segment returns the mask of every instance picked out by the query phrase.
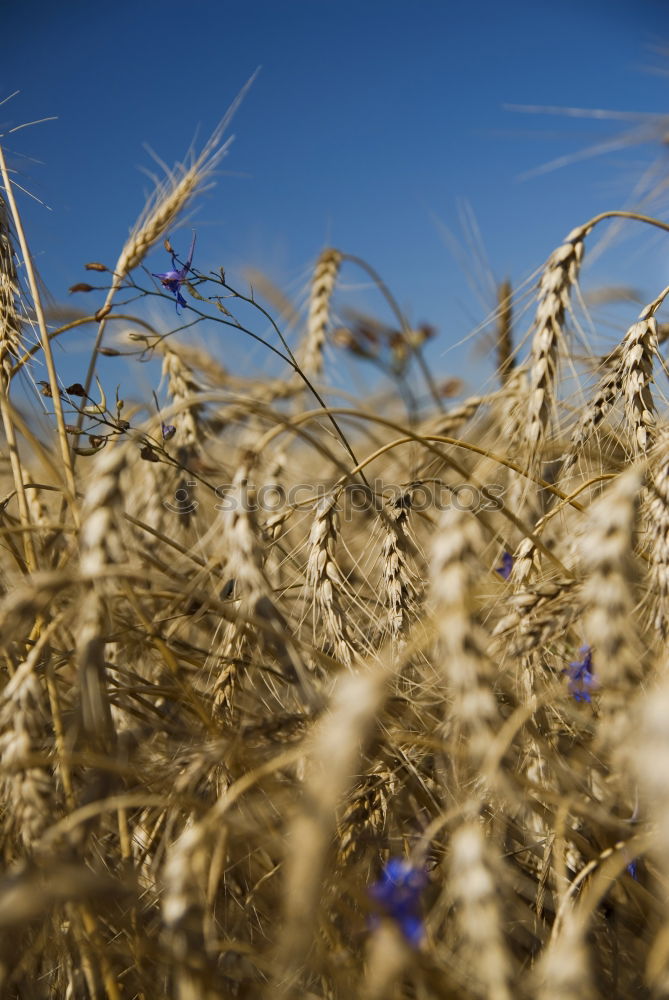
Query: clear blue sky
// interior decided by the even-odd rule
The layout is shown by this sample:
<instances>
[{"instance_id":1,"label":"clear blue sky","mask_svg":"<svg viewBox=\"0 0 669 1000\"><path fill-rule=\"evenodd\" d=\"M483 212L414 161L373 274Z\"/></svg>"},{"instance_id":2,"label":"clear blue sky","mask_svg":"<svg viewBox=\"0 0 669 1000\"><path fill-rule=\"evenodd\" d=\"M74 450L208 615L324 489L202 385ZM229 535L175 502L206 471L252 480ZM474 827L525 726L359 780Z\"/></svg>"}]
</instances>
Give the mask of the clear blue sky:
<instances>
[{"instance_id":1,"label":"clear blue sky","mask_svg":"<svg viewBox=\"0 0 669 1000\"><path fill-rule=\"evenodd\" d=\"M66 301L68 286L87 277L81 265L91 258L113 264L150 186L140 169L153 167L145 143L169 163L181 158L195 136L206 137L257 65L263 68L232 126L236 138L215 189L202 199L194 221L199 237L196 263L203 271L222 264L235 276L248 266L263 269L288 292L302 295L310 266L322 247L330 244L366 258L380 271L414 321L431 321L441 331L430 357L440 373L463 372L475 389L477 361L467 352L444 353L483 317L486 306L474 296L443 232L453 232L475 268L458 220L458 206L466 201L476 216L493 274L521 283L571 228L604 208L627 206L634 183L651 160L663 155L660 141L523 179L523 173L604 140L634 124L512 112L504 105L523 104L668 113L669 58L658 50L669 46L669 8L665 0L563 0L558 3L436 0L242 0L90 3L1 0L0 7L6 44L0 64L0 99L19 89L20 94L0 109L0 131L51 114L58 119L9 135L4 141L20 182L50 206L50 211L23 198L30 242L43 278L56 300ZM651 297L669 280L665 243L655 241L649 257L611 251L612 279L640 282ZM152 270L164 270L167 256L157 248L146 261ZM221 358L242 362L231 341L222 342ZM187 245L186 229L172 233L173 243ZM347 271L348 284L361 280Z\"/></svg>"}]
</instances>

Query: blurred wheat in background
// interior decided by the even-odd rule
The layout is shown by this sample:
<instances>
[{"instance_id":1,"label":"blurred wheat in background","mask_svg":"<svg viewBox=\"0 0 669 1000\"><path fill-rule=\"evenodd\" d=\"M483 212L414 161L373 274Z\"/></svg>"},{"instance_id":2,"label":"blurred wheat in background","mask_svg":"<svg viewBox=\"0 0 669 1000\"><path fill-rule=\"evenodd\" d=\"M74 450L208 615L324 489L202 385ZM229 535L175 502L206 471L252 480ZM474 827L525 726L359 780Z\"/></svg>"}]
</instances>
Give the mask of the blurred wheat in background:
<instances>
[{"instance_id":1,"label":"blurred wheat in background","mask_svg":"<svg viewBox=\"0 0 669 1000\"><path fill-rule=\"evenodd\" d=\"M531 291L533 317L521 329L513 287L501 283L496 314L498 381L457 402L458 382L435 379L422 351L436 331L411 325L372 265L354 256L355 248L325 248L315 261L309 300L303 313L266 281L235 289L219 265L170 242L170 229L228 150L226 127L236 104L207 144L160 182L113 266L91 261L88 275L107 298L95 313L58 327L45 314L8 172L0 190L1 642L0 739L3 871L0 880L0 997L206 1000L252 997L578 1000L669 996L669 435L662 313L667 289L659 290L612 349L597 339L596 312L587 339L578 271L595 233L611 224L667 231L661 220L621 210L569 221ZM231 328L282 360L275 377L234 374L183 330L194 319ZM394 390L342 400L328 389L328 357L337 350L384 373ZM153 399L127 400L99 371L99 356L162 363ZM69 385L53 364L49 345L77 324L93 330L90 369ZM364 273L391 317L388 323L332 304L343 272ZM31 426L14 400L19 375L34 379L43 356L49 378L35 383L52 418L51 436ZM154 302L154 322L116 305L126 290Z\"/></svg>"}]
</instances>

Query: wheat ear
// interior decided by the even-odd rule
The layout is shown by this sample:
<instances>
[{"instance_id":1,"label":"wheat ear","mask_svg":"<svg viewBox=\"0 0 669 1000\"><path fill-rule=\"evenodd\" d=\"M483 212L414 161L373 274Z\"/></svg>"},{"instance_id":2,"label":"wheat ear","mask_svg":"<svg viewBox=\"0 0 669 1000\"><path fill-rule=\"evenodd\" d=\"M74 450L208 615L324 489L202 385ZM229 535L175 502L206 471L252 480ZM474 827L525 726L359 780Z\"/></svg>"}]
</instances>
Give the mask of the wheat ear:
<instances>
[{"instance_id":1,"label":"wheat ear","mask_svg":"<svg viewBox=\"0 0 669 1000\"><path fill-rule=\"evenodd\" d=\"M456 760L461 750L475 772L489 744L491 728L497 717L497 707L492 688L492 667L484 651L488 643L476 619L474 604L474 587L480 569L479 554L483 546L481 530L476 518L469 512L452 509L444 512L433 540L430 563L430 591L439 650L438 659L450 699L447 728L454 741L461 742L454 748Z\"/></svg>"},{"instance_id":2,"label":"wheat ear","mask_svg":"<svg viewBox=\"0 0 669 1000\"><path fill-rule=\"evenodd\" d=\"M417 594L413 576L409 566L407 555L408 544L408 522L412 499L412 490L406 490L387 505L387 513L389 523L385 526L381 552L383 577L385 588L385 601L387 609L388 625L393 642L397 644L401 642L403 632L407 629L409 615Z\"/></svg>"},{"instance_id":3,"label":"wheat ear","mask_svg":"<svg viewBox=\"0 0 669 1000\"><path fill-rule=\"evenodd\" d=\"M309 554L307 568L307 584L313 588L314 608L322 614L326 635L333 646L335 657L345 666L351 668L353 649L340 603L340 593L343 588L343 583L335 556L335 551L339 528L337 505L340 494L333 494L321 499L318 503L309 538Z\"/></svg>"},{"instance_id":4,"label":"wheat ear","mask_svg":"<svg viewBox=\"0 0 669 1000\"><path fill-rule=\"evenodd\" d=\"M472 975L482 995L489 1000L511 1000L511 969L509 956L502 930L502 919L498 899L498 878L490 862L482 829L479 821L471 821L456 831L453 837L451 861L451 884L458 907L458 917L469 955L469 964Z\"/></svg>"},{"instance_id":5,"label":"wheat ear","mask_svg":"<svg viewBox=\"0 0 669 1000\"><path fill-rule=\"evenodd\" d=\"M669 630L669 431L663 427L658 434L656 446L652 455L649 471L647 518L651 568L650 573L651 584L650 591L654 605L654 624L665 641Z\"/></svg>"},{"instance_id":6,"label":"wheat ear","mask_svg":"<svg viewBox=\"0 0 669 1000\"><path fill-rule=\"evenodd\" d=\"M583 625L585 640L594 650L595 675L601 695L603 737L614 746L621 742L627 722L627 709L630 692L635 689L641 675L640 655L628 623L635 601L632 585L634 579L633 542L638 501L641 488L641 474L638 468L632 467L616 479L589 511L586 528L580 541L580 551L587 577L582 589L581 599L585 610Z\"/></svg>"},{"instance_id":7,"label":"wheat ear","mask_svg":"<svg viewBox=\"0 0 669 1000\"><path fill-rule=\"evenodd\" d=\"M655 408L650 389L653 370L653 359L658 354L657 333L657 325L654 314L669 290L667 288L661 297L644 309L638 320L628 331L621 345L621 379L625 402L625 412L631 429L636 455L645 454L652 443L656 425Z\"/></svg>"},{"instance_id":8,"label":"wheat ear","mask_svg":"<svg viewBox=\"0 0 669 1000\"><path fill-rule=\"evenodd\" d=\"M99 311L100 320L84 386L86 393L90 392L98 354L104 334L106 318L111 309L112 301L128 273L140 264L149 250L166 232L193 197L212 176L216 168L227 154L233 137L223 142L223 137L234 115L256 77L257 72L246 83L201 151L187 164L177 164L172 171L167 170L164 181L157 181L155 188L121 252L114 271L112 283L104 304Z\"/></svg>"},{"instance_id":9,"label":"wheat ear","mask_svg":"<svg viewBox=\"0 0 669 1000\"><path fill-rule=\"evenodd\" d=\"M302 804L291 826L285 865L284 917L279 942L278 960L282 971L281 980L274 985L274 995L282 998L301 995L296 987L299 971L313 938L314 924L318 909L328 850L336 828L338 806L352 784L365 745L374 731L378 714L384 703L392 667L382 662L358 672L338 677L328 710L315 728L310 742Z\"/></svg>"},{"instance_id":10,"label":"wheat ear","mask_svg":"<svg viewBox=\"0 0 669 1000\"><path fill-rule=\"evenodd\" d=\"M323 251L318 258L311 285L306 335L303 343L301 365L303 372L309 377L321 374L323 366L323 354L327 327L329 320L330 303L343 257L337 249L328 248Z\"/></svg>"},{"instance_id":11,"label":"wheat ear","mask_svg":"<svg viewBox=\"0 0 669 1000\"><path fill-rule=\"evenodd\" d=\"M5 687L0 698L0 761L2 765L8 810L8 818L26 848L31 849L49 823L55 804L54 778L47 767L26 764L31 754L37 754L49 746L51 725L46 697L37 670L46 658L45 649L46 641L41 637ZM44 634L47 641L50 637L47 629Z\"/></svg>"},{"instance_id":12,"label":"wheat ear","mask_svg":"<svg viewBox=\"0 0 669 1000\"><path fill-rule=\"evenodd\" d=\"M669 716L669 695L668 664L666 658L659 663L661 680L659 684L654 684L633 711L632 724L633 735L629 745L628 771L638 784L642 808L653 824L651 853L665 880L669 877L669 728L666 723ZM664 922L648 957L647 975L656 996L666 996L668 977L667 935L669 931L669 904L666 893L661 893Z\"/></svg>"},{"instance_id":13,"label":"wheat ear","mask_svg":"<svg viewBox=\"0 0 669 1000\"><path fill-rule=\"evenodd\" d=\"M108 567L124 561L124 550L119 528L118 517L123 504L119 486L126 459L125 448L109 446L101 455L97 466L95 479L86 492L82 508L80 572L88 586L80 611L77 647L78 652L82 725L84 738L102 751L109 751L115 743L115 733L107 688L105 657L105 591L110 586L100 579Z\"/></svg>"},{"instance_id":14,"label":"wheat ear","mask_svg":"<svg viewBox=\"0 0 669 1000\"><path fill-rule=\"evenodd\" d=\"M570 232L565 241L550 257L541 278L539 288L539 299L535 321L535 331L532 343L529 377L529 396L524 437L531 469L535 468L546 436L555 401L557 370L559 350L563 335L564 317L569 304L570 292L577 280L584 249L584 238L588 231L587 227L579 227Z\"/></svg>"}]
</instances>

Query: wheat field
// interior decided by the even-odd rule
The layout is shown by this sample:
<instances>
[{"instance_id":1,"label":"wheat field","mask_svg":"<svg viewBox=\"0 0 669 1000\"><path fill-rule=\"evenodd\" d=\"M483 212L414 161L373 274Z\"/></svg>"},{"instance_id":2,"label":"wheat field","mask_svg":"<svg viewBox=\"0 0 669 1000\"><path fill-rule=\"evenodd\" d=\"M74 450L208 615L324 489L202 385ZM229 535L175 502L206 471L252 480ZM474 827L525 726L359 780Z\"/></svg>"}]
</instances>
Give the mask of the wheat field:
<instances>
[{"instance_id":1,"label":"wheat field","mask_svg":"<svg viewBox=\"0 0 669 1000\"><path fill-rule=\"evenodd\" d=\"M669 438L661 290L605 354L581 335L579 271L593 236L610 223L667 230L656 218L616 210L573 225L524 294L528 321L513 319L520 294L502 283L494 318L498 375L476 395L453 400L458 386L437 381L423 351L434 330L412 327L372 265L337 247L319 254L302 314L267 284L262 299L198 260L197 246L172 246L170 232L227 151L227 117L206 145L159 184L114 264L89 261L77 302L102 289L105 301L96 311L60 326L44 310L6 163L0 154L1 679L0 730L3 871L0 881L0 996L10 998L223 1000L230 997L497 1000L663 997L669 994ZM230 328L279 358L276 376L237 375L200 347L187 327L195 320ZM383 370L394 389L361 399L328 390L331 352ZM151 358L163 365L153 399L124 399L100 372L101 357L133 367ZM365 274L391 320L336 313L333 303L344 268ZM87 330L92 350L86 378L68 385L55 366L51 345L76 327ZM16 396L20 379L31 384L51 427L32 426ZM132 315L125 292L153 302L162 326Z\"/></svg>"}]
</instances>

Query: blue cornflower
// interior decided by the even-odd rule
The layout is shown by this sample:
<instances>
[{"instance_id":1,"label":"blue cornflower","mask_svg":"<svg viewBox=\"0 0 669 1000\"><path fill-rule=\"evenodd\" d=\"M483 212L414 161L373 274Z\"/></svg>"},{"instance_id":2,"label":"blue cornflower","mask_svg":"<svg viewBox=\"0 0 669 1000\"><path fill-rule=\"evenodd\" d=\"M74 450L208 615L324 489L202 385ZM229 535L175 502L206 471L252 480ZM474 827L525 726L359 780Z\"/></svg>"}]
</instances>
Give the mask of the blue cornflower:
<instances>
[{"instance_id":1,"label":"blue cornflower","mask_svg":"<svg viewBox=\"0 0 669 1000\"><path fill-rule=\"evenodd\" d=\"M625 867L628 873L633 879L638 881L638 875L637 862L635 858Z\"/></svg>"},{"instance_id":2,"label":"blue cornflower","mask_svg":"<svg viewBox=\"0 0 669 1000\"><path fill-rule=\"evenodd\" d=\"M569 676L568 691L576 701L591 701L591 689L597 685L592 668L592 651L590 646L584 644L579 651L583 656L582 661L575 661L570 663L568 668L562 671Z\"/></svg>"},{"instance_id":3,"label":"blue cornflower","mask_svg":"<svg viewBox=\"0 0 669 1000\"><path fill-rule=\"evenodd\" d=\"M512 554L507 551L505 551L502 556L502 560L501 565L495 568L495 570L504 580L508 580L513 569L514 561Z\"/></svg>"},{"instance_id":4,"label":"blue cornflower","mask_svg":"<svg viewBox=\"0 0 669 1000\"><path fill-rule=\"evenodd\" d=\"M172 425L161 422L161 430L162 436L164 441L169 441L176 433L176 427Z\"/></svg>"},{"instance_id":5,"label":"blue cornflower","mask_svg":"<svg viewBox=\"0 0 669 1000\"><path fill-rule=\"evenodd\" d=\"M169 243L165 244L170 251L172 259L172 270L162 273L153 273L153 276L160 279L162 285L175 295L176 299L176 311L179 312L179 306L185 307L187 303L180 291L180 287L186 279L191 267L196 238L194 233L189 253L188 259L181 268L176 268L179 262L177 256L170 248Z\"/></svg>"},{"instance_id":6,"label":"blue cornflower","mask_svg":"<svg viewBox=\"0 0 669 1000\"><path fill-rule=\"evenodd\" d=\"M389 860L384 867L380 878L369 890L370 895L380 907L386 916L395 921L408 943L416 947L422 942L424 930L420 914L420 897L427 883L427 873L422 869L414 867L410 862L397 858Z\"/></svg>"}]
</instances>

